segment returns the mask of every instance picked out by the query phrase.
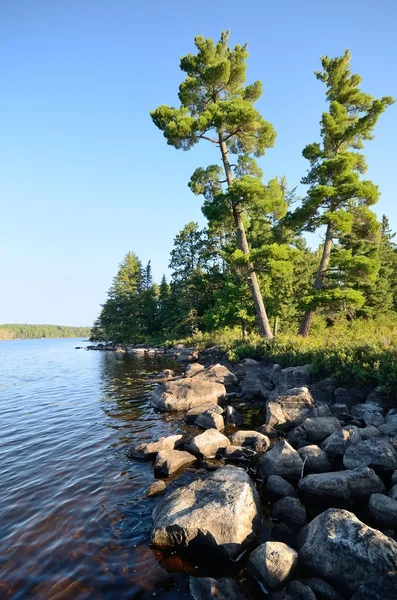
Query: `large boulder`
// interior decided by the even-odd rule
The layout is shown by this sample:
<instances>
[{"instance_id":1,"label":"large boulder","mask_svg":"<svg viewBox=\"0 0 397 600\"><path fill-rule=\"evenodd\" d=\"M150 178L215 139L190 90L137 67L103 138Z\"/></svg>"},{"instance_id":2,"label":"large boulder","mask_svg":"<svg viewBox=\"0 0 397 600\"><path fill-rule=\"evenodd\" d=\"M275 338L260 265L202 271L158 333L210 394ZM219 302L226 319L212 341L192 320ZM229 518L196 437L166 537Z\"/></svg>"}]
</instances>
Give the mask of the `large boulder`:
<instances>
[{"instance_id":1,"label":"large boulder","mask_svg":"<svg viewBox=\"0 0 397 600\"><path fill-rule=\"evenodd\" d=\"M168 381L157 385L152 391L149 398L152 404L158 409L162 411L187 411L195 406L201 405L208 402L215 404L225 397L226 391L224 384L213 381L209 381L198 379L199 374L193 377Z\"/></svg>"},{"instance_id":2,"label":"large boulder","mask_svg":"<svg viewBox=\"0 0 397 600\"><path fill-rule=\"evenodd\" d=\"M222 578L216 579L208 577L189 577L190 587L190 593L194 600L246 600L246 596L241 593L235 581L229 578Z\"/></svg>"},{"instance_id":3,"label":"large boulder","mask_svg":"<svg viewBox=\"0 0 397 600\"><path fill-rule=\"evenodd\" d=\"M270 441L268 437L261 433L256 431L245 430L241 430L232 435L230 439L231 440L231 444L236 446L253 447L256 451L261 452L266 452L270 445Z\"/></svg>"},{"instance_id":4,"label":"large boulder","mask_svg":"<svg viewBox=\"0 0 397 600\"><path fill-rule=\"evenodd\" d=\"M383 482L375 473L372 469L366 467L352 470L308 475L299 481L298 487L300 491L310 496L326 499L340 499L348 501L357 500L364 500L377 492L383 492L385 489Z\"/></svg>"},{"instance_id":5,"label":"large boulder","mask_svg":"<svg viewBox=\"0 0 397 600\"><path fill-rule=\"evenodd\" d=\"M310 445L298 449L298 453L303 461L304 463L304 474L315 473L324 473L332 471L332 467L329 461L325 452L315 445Z\"/></svg>"},{"instance_id":6,"label":"large boulder","mask_svg":"<svg viewBox=\"0 0 397 600\"><path fill-rule=\"evenodd\" d=\"M194 437L186 449L196 456L206 458L215 458L218 453L226 447L230 446L230 442L228 438L215 429L208 429L203 433Z\"/></svg>"},{"instance_id":7,"label":"large boulder","mask_svg":"<svg viewBox=\"0 0 397 600\"><path fill-rule=\"evenodd\" d=\"M162 476L167 477L184 467L189 465L196 461L196 457L188 452L177 450L162 450L157 455L154 468L156 474Z\"/></svg>"},{"instance_id":8,"label":"large boulder","mask_svg":"<svg viewBox=\"0 0 397 600\"><path fill-rule=\"evenodd\" d=\"M383 526L389 527L393 529L397 529L397 501L392 497L379 493L374 493L370 498L368 506L370 512L375 518L377 522Z\"/></svg>"},{"instance_id":9,"label":"large boulder","mask_svg":"<svg viewBox=\"0 0 397 600\"><path fill-rule=\"evenodd\" d=\"M370 466L377 471L394 471L397 467L397 454L392 444L388 440L380 439L375 437L360 442L354 445L350 445L347 449L343 459L343 462L346 469L355 469L361 467Z\"/></svg>"},{"instance_id":10,"label":"large boulder","mask_svg":"<svg viewBox=\"0 0 397 600\"><path fill-rule=\"evenodd\" d=\"M354 592L364 583L374 578L379 578L395 569L397 561L397 543L380 532L365 525L351 512L344 510L332 508L315 517L307 527L301 532L299 540L300 544L299 559L301 563L327 581L350 594Z\"/></svg>"},{"instance_id":11,"label":"large boulder","mask_svg":"<svg viewBox=\"0 0 397 600\"><path fill-rule=\"evenodd\" d=\"M303 462L297 451L285 440L280 441L272 449L262 456L258 464L258 469L259 473L263 479L267 479L270 475L278 475L283 478L289 480L298 480L301 474Z\"/></svg>"},{"instance_id":12,"label":"large boulder","mask_svg":"<svg viewBox=\"0 0 397 600\"><path fill-rule=\"evenodd\" d=\"M257 538L261 525L261 507L258 493L251 479L242 468L227 466L212 473L205 478L176 489L166 496L158 503L153 512L154 527L152 534L152 545L159 547L187 547L194 544L210 547L234 560Z\"/></svg>"},{"instance_id":13,"label":"large boulder","mask_svg":"<svg viewBox=\"0 0 397 600\"><path fill-rule=\"evenodd\" d=\"M310 364L294 367L289 367L279 370L277 370L273 377L273 383L277 386L285 386L286 389L308 385L311 381L311 375L312 365Z\"/></svg>"},{"instance_id":14,"label":"large boulder","mask_svg":"<svg viewBox=\"0 0 397 600\"><path fill-rule=\"evenodd\" d=\"M342 429L339 420L335 417L331 417L326 417L308 418L303 421L302 426L306 431L308 440L312 442L320 442L331 435L337 430Z\"/></svg>"},{"instance_id":15,"label":"large boulder","mask_svg":"<svg viewBox=\"0 0 397 600\"><path fill-rule=\"evenodd\" d=\"M350 600L396 600L397 594L397 567L395 569L379 578L375 577L360 586L358 590L354 594Z\"/></svg>"},{"instance_id":16,"label":"large boulder","mask_svg":"<svg viewBox=\"0 0 397 600\"><path fill-rule=\"evenodd\" d=\"M355 426L346 426L332 434L321 443L321 448L326 453L329 458L341 458L345 453L348 447L361 441L361 436L360 429Z\"/></svg>"},{"instance_id":17,"label":"large boulder","mask_svg":"<svg viewBox=\"0 0 397 600\"><path fill-rule=\"evenodd\" d=\"M192 363L188 364L185 370L184 376L187 377L191 377L201 371L205 369L205 366L200 364L200 363L195 362L197 363Z\"/></svg>"},{"instance_id":18,"label":"large boulder","mask_svg":"<svg viewBox=\"0 0 397 600\"><path fill-rule=\"evenodd\" d=\"M266 423L279 429L287 430L301 423L308 418L315 418L321 416L327 416L330 412L328 408L322 405L315 403L307 387L297 387L288 390L282 394L271 400L267 404Z\"/></svg>"},{"instance_id":19,"label":"large boulder","mask_svg":"<svg viewBox=\"0 0 397 600\"><path fill-rule=\"evenodd\" d=\"M280 542L265 542L258 547L255 551L251 553L248 563L248 570L254 578L258 580L267 590L271 590L279 588L291 577L296 567L298 559L297 552L285 544Z\"/></svg>"},{"instance_id":20,"label":"large boulder","mask_svg":"<svg viewBox=\"0 0 397 600\"><path fill-rule=\"evenodd\" d=\"M225 366L220 364L215 364L198 372L193 376L195 380L206 382L215 382L224 385L227 391L231 391L235 390L238 384L238 380L236 376Z\"/></svg>"}]
</instances>

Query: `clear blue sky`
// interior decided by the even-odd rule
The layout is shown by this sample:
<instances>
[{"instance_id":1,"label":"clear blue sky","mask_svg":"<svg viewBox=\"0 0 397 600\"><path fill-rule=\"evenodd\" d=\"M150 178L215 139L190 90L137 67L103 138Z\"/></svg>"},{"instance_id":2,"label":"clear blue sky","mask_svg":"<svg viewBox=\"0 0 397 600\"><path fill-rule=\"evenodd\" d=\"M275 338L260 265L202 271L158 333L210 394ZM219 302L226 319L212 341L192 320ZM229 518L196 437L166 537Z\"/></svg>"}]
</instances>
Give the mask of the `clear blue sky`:
<instances>
[{"instance_id":1,"label":"clear blue sky","mask_svg":"<svg viewBox=\"0 0 397 600\"><path fill-rule=\"evenodd\" d=\"M169 147L149 118L149 110L163 103L177 104L177 88L184 75L179 69L179 57L193 50L193 37L198 34L217 39L222 29L231 29L231 44L249 42L248 80L262 79L265 93L257 106L267 120L273 123L278 133L276 144L261 161L266 178L285 174L291 187L297 185L308 166L300 154L305 144L319 139L319 120L324 106L324 86L313 77L321 55L337 56L349 47L353 55L352 69L364 77L363 89L376 96L391 95L397 98L397 5L395 0L337 0L326 2L315 0L250 1L224 0L154 0L145 3L131 0L3 0L0 5L0 196L1 200L0 271L0 323L16 322L90 325L96 316L119 263L130 249L146 262L151 258L155 277L159 280L167 265L175 234L191 219L204 224L199 201L186 186L193 169L215 161L205 142L188 153ZM374 140L367 146L368 174L380 187L382 197L375 211L388 214L393 229L397 231L396 174L397 104L381 117Z\"/></svg>"}]
</instances>

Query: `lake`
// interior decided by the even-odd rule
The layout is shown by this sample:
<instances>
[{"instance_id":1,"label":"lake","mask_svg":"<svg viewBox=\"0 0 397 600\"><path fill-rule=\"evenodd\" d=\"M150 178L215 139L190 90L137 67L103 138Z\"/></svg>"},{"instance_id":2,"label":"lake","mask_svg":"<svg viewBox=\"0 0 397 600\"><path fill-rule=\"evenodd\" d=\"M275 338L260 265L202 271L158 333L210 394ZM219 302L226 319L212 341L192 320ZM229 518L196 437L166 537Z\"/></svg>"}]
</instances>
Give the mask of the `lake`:
<instances>
[{"instance_id":1,"label":"lake","mask_svg":"<svg viewBox=\"0 0 397 600\"><path fill-rule=\"evenodd\" d=\"M0 341L0 394L1 410L0 475L0 598L50 600L89 600L166 598L176 600L189 597L187 573L179 572L190 570L175 559L162 566L149 546L152 510L157 500L146 498L145 490L153 480L153 470L150 463L135 462L127 458L126 452L132 445L183 431L183 423L157 413L146 401L152 375L173 364L163 356L135 358L74 348L88 345L77 339ZM189 479L188 472L178 482Z\"/></svg>"}]
</instances>

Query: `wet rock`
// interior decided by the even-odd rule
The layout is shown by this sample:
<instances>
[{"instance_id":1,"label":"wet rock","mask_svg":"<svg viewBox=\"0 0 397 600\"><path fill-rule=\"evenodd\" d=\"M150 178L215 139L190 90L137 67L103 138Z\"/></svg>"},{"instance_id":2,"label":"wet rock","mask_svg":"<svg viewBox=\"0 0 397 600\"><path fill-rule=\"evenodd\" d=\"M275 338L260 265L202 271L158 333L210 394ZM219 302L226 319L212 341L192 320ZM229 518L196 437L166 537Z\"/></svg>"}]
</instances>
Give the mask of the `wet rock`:
<instances>
[{"instance_id":1,"label":"wet rock","mask_svg":"<svg viewBox=\"0 0 397 600\"><path fill-rule=\"evenodd\" d=\"M332 471L332 467L329 461L325 452L315 445L311 445L298 449L298 452L301 458L304 463L304 474L315 473L324 473Z\"/></svg>"},{"instance_id":2,"label":"wet rock","mask_svg":"<svg viewBox=\"0 0 397 600\"><path fill-rule=\"evenodd\" d=\"M195 481L186 486L179 487L166 496L158 503L153 512L154 528L152 534L152 545L159 547L186 547L193 543L213 548L235 560L247 546L255 540L261 527L261 508L258 494L253 483L245 471L238 467L227 466L212 473L203 479Z\"/></svg>"},{"instance_id":3,"label":"wet rock","mask_svg":"<svg viewBox=\"0 0 397 600\"><path fill-rule=\"evenodd\" d=\"M370 497L373 493L382 492L385 490L383 483L371 468L366 467L352 470L328 473L308 475L299 481L298 487L300 491L310 496L319 497L325 499L341 499L349 501L356 500L363 500Z\"/></svg>"},{"instance_id":4,"label":"wet rock","mask_svg":"<svg viewBox=\"0 0 397 600\"><path fill-rule=\"evenodd\" d=\"M186 466L191 464L196 461L196 457L188 452L176 450L161 450L158 454L154 465L154 469L156 474L168 477L173 473Z\"/></svg>"},{"instance_id":5,"label":"wet rock","mask_svg":"<svg viewBox=\"0 0 397 600\"><path fill-rule=\"evenodd\" d=\"M241 593L235 581L229 578L223 578L215 579L208 577L202 577L198 578L194 577L189 577L190 589L190 593L194 600L246 600L246 596Z\"/></svg>"},{"instance_id":6,"label":"wet rock","mask_svg":"<svg viewBox=\"0 0 397 600\"><path fill-rule=\"evenodd\" d=\"M222 415L223 411L222 407L212 402L206 402L206 403L196 406L187 411L185 418L186 422L194 422L198 416L206 411L210 411Z\"/></svg>"},{"instance_id":7,"label":"wet rock","mask_svg":"<svg viewBox=\"0 0 397 600\"><path fill-rule=\"evenodd\" d=\"M271 510L271 517L282 521L293 529L300 528L306 523L307 519L306 511L305 509L296 498L290 497L284 497L274 503Z\"/></svg>"},{"instance_id":8,"label":"wet rock","mask_svg":"<svg viewBox=\"0 0 397 600\"><path fill-rule=\"evenodd\" d=\"M242 424L244 420L244 417L236 410L231 406L227 406L225 412L225 419L227 424L230 424L238 426Z\"/></svg>"},{"instance_id":9,"label":"wet rock","mask_svg":"<svg viewBox=\"0 0 397 600\"><path fill-rule=\"evenodd\" d=\"M196 456L207 458L215 458L220 451L230 445L230 442L228 438L215 429L210 429L199 435L194 437L190 444L187 446L187 450Z\"/></svg>"},{"instance_id":10,"label":"wet rock","mask_svg":"<svg viewBox=\"0 0 397 600\"><path fill-rule=\"evenodd\" d=\"M156 442L143 443L136 446L131 449L127 452L127 456L134 459L139 460L150 460L156 456L161 450L168 451L177 448L183 437L182 435L175 435L171 436L159 438Z\"/></svg>"},{"instance_id":11,"label":"wet rock","mask_svg":"<svg viewBox=\"0 0 397 600\"><path fill-rule=\"evenodd\" d=\"M300 476L303 464L302 460L297 452L285 439L276 444L273 448L263 455L258 464L258 470L262 478L266 479L271 475L278 475L288 480L297 480Z\"/></svg>"},{"instance_id":12,"label":"wet rock","mask_svg":"<svg viewBox=\"0 0 397 600\"><path fill-rule=\"evenodd\" d=\"M311 588L311 589L315 594L317 600L342 600L341 596L338 594L332 586L323 580L319 578L314 577L304 580L303 583L304 583Z\"/></svg>"},{"instance_id":13,"label":"wet rock","mask_svg":"<svg viewBox=\"0 0 397 600\"><path fill-rule=\"evenodd\" d=\"M216 429L220 431L224 429L225 425L224 420L221 414L218 414L210 409L210 410L205 411L198 416L195 421L195 424L199 426L204 429Z\"/></svg>"},{"instance_id":14,"label":"wet rock","mask_svg":"<svg viewBox=\"0 0 397 600\"><path fill-rule=\"evenodd\" d=\"M247 567L250 574L262 584L263 584L266 590L273 590L281 587L292 575L296 567L298 558L297 552L285 544L280 542L267 542L262 544L250 555Z\"/></svg>"},{"instance_id":15,"label":"wet rock","mask_svg":"<svg viewBox=\"0 0 397 600\"><path fill-rule=\"evenodd\" d=\"M199 372L204 370L205 369L204 365L200 365L202 364L196 362L196 363L189 363L185 370L185 377L191 377Z\"/></svg>"},{"instance_id":16,"label":"wet rock","mask_svg":"<svg viewBox=\"0 0 397 600\"><path fill-rule=\"evenodd\" d=\"M147 490L146 495L148 497L159 495L165 492L167 487L164 481L162 480L156 480L151 484Z\"/></svg>"},{"instance_id":17,"label":"wet rock","mask_svg":"<svg viewBox=\"0 0 397 600\"><path fill-rule=\"evenodd\" d=\"M213 381L204 381L197 378L199 374L194 377L172 380L159 384L153 389L149 397L150 401L158 410L165 411L185 411L208 402L215 404L225 396L226 390L223 384Z\"/></svg>"},{"instance_id":18,"label":"wet rock","mask_svg":"<svg viewBox=\"0 0 397 600\"><path fill-rule=\"evenodd\" d=\"M329 458L339 458L343 456L350 445L357 444L361 439L361 434L359 428L355 426L346 426L332 434L321 443L321 448L326 453Z\"/></svg>"},{"instance_id":19,"label":"wet rock","mask_svg":"<svg viewBox=\"0 0 397 600\"><path fill-rule=\"evenodd\" d=\"M247 431L241 430L232 435L230 439L232 445L239 446L250 447L254 447L255 451L264 453L270 446L270 441L268 437L256 431Z\"/></svg>"},{"instance_id":20,"label":"wet rock","mask_svg":"<svg viewBox=\"0 0 397 600\"><path fill-rule=\"evenodd\" d=\"M335 417L318 417L316 418L307 418L302 422L302 426L306 432L308 440L312 442L320 442L331 435L337 430L342 429L339 420Z\"/></svg>"},{"instance_id":21,"label":"wet rock","mask_svg":"<svg viewBox=\"0 0 397 600\"><path fill-rule=\"evenodd\" d=\"M288 600L317 600L316 596L310 587L306 585L302 582L297 580L292 582L288 585L286 589Z\"/></svg>"},{"instance_id":22,"label":"wet rock","mask_svg":"<svg viewBox=\"0 0 397 600\"><path fill-rule=\"evenodd\" d=\"M299 561L327 581L352 593L357 590L360 586L373 578L379 578L395 568L397 557L397 543L384 535L379 531L371 528L364 524L351 512L339 509L330 509L315 517L301 533L299 537L300 546Z\"/></svg>"},{"instance_id":23,"label":"wet rock","mask_svg":"<svg viewBox=\"0 0 397 600\"><path fill-rule=\"evenodd\" d=\"M281 477L277 475L271 475L266 482L265 490L266 498L272 501L280 499L286 497L296 497L296 491L293 485Z\"/></svg>"},{"instance_id":24,"label":"wet rock","mask_svg":"<svg viewBox=\"0 0 397 600\"><path fill-rule=\"evenodd\" d=\"M384 526L393 528L397 528L397 501L391 497L380 493L374 493L370 498L368 506L369 510L378 522Z\"/></svg>"},{"instance_id":25,"label":"wet rock","mask_svg":"<svg viewBox=\"0 0 397 600\"><path fill-rule=\"evenodd\" d=\"M358 590L354 594L350 600L395 600L397 596L397 570L395 567L394 570L387 573L379 578L376 577L360 586Z\"/></svg>"},{"instance_id":26,"label":"wet rock","mask_svg":"<svg viewBox=\"0 0 397 600\"><path fill-rule=\"evenodd\" d=\"M363 419L365 423L366 426L371 426L378 427L384 424L384 418L380 412L376 411L372 412L373 411L365 411L363 414Z\"/></svg>"},{"instance_id":27,"label":"wet rock","mask_svg":"<svg viewBox=\"0 0 397 600\"><path fill-rule=\"evenodd\" d=\"M397 454L391 443L387 440L375 438L372 438L348 447L344 456L343 462L346 469L355 469L360 467L371 466L374 470L381 471L394 471L397 467Z\"/></svg>"}]
</instances>

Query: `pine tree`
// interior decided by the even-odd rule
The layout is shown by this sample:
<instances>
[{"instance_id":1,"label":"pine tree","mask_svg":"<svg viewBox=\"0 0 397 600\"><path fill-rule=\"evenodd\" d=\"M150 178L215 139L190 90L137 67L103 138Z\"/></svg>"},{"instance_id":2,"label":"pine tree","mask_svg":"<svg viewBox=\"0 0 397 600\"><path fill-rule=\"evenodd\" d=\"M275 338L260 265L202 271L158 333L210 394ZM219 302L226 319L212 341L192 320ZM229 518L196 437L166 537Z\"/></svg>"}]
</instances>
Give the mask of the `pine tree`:
<instances>
[{"instance_id":1,"label":"pine tree","mask_svg":"<svg viewBox=\"0 0 397 600\"><path fill-rule=\"evenodd\" d=\"M333 245L338 238L351 232L354 219L354 211L359 208L371 206L377 202L379 194L377 186L370 181L360 179L360 175L367 171L364 156L356 150L362 149L364 141L372 139L374 128L380 115L394 102L390 96L376 99L360 90L361 76L351 73L350 68L351 55L348 49L342 56L332 59L324 56L321 60L323 71L316 73L316 77L327 85L326 97L329 104L329 112L323 113L321 124L322 144L314 143L304 147L303 156L310 161L310 170L301 182L311 186L301 208L294 212L294 220L308 231L313 231L320 226L325 226L325 239L312 293L306 299L307 310L300 327L299 333L303 336L308 336L315 309L320 306L341 305L359 306L363 304L364 298L360 291L330 283L330 274L329 269Z\"/></svg>"},{"instance_id":2,"label":"pine tree","mask_svg":"<svg viewBox=\"0 0 397 600\"><path fill-rule=\"evenodd\" d=\"M223 32L217 45L210 39L199 36L194 39L198 54L190 54L181 58L180 67L188 75L179 88L180 108L174 108L163 105L150 113L154 122L163 132L168 144L187 151L201 140L206 140L219 149L224 172L222 177L220 167L213 166L195 171L190 185L195 193L204 193L207 198L212 197L212 211L219 209L224 219L234 223L239 251L246 257L245 269L257 316L260 332L263 337L272 338L272 334L250 253L244 221L244 206L256 203L266 211L272 210L264 187L257 175L255 161L249 155L262 156L266 149L274 145L276 134L272 125L266 121L254 107L254 103L259 99L262 93L262 84L258 81L244 87L246 76L247 45L238 45L232 50L228 45L229 32ZM239 155L238 165L234 173L229 153ZM225 192L220 183L224 178L226 185Z\"/></svg>"}]
</instances>

